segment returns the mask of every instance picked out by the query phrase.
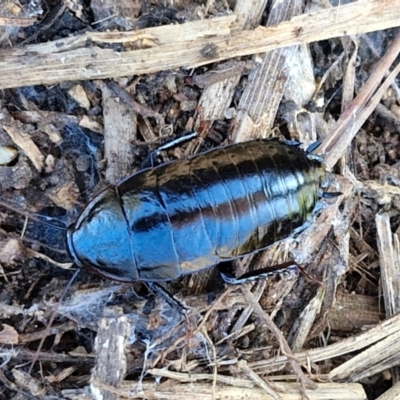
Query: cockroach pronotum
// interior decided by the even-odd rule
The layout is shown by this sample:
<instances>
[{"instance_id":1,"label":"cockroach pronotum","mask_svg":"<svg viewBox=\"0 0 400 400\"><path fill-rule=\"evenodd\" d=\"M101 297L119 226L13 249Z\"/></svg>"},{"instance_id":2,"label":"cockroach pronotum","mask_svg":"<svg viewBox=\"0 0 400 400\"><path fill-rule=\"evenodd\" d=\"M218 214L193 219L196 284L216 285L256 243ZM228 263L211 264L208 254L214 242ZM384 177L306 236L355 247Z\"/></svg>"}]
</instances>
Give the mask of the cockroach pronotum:
<instances>
[{"instance_id":1,"label":"cockroach pronotum","mask_svg":"<svg viewBox=\"0 0 400 400\"><path fill-rule=\"evenodd\" d=\"M129 177L116 186L103 191L89 203L76 222L67 229L67 247L72 258L78 266L86 267L105 277L121 281L139 281L154 282L171 280L262 249L303 229L311 218L320 196L321 188L327 180L327 174L318 158L299 148L297 144L266 139L237 144L213 150L185 159L146 169Z\"/></svg>"}]
</instances>

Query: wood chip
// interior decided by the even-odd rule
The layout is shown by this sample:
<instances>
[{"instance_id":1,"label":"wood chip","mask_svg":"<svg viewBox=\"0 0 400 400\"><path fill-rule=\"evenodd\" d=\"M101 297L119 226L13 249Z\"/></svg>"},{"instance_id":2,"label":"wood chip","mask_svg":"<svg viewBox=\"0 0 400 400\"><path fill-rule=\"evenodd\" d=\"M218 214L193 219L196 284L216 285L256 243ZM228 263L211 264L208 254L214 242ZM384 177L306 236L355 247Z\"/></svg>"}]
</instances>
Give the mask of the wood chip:
<instances>
[{"instance_id":1,"label":"wood chip","mask_svg":"<svg viewBox=\"0 0 400 400\"><path fill-rule=\"evenodd\" d=\"M126 371L126 362L125 351L126 343L130 330L130 325L125 316L117 318L102 318L99 322L99 330L95 342L96 364L92 373L90 386L91 392L95 399L110 400L119 398L112 390L107 390L102 387L102 384L110 385L117 388L125 375Z\"/></svg>"},{"instance_id":2,"label":"wood chip","mask_svg":"<svg viewBox=\"0 0 400 400\"><path fill-rule=\"evenodd\" d=\"M33 141L30 136L21 129L19 129L14 125L2 125L3 128L8 134L16 145L23 150L38 171L41 172L44 166L44 157L37 146Z\"/></svg>"},{"instance_id":3,"label":"wood chip","mask_svg":"<svg viewBox=\"0 0 400 400\"><path fill-rule=\"evenodd\" d=\"M385 214L377 214L375 219L377 230L377 239L381 271L381 278L385 309L387 319L400 312L400 305L399 301L400 297L400 282L399 278L400 274L400 245L398 235L391 232L390 218L388 214L384 213Z\"/></svg>"},{"instance_id":4,"label":"wood chip","mask_svg":"<svg viewBox=\"0 0 400 400\"><path fill-rule=\"evenodd\" d=\"M19 341L18 336L18 332L12 326L5 324L2 325L2 329L0 332L0 343L8 345L15 344L13 345L18 344Z\"/></svg>"}]
</instances>

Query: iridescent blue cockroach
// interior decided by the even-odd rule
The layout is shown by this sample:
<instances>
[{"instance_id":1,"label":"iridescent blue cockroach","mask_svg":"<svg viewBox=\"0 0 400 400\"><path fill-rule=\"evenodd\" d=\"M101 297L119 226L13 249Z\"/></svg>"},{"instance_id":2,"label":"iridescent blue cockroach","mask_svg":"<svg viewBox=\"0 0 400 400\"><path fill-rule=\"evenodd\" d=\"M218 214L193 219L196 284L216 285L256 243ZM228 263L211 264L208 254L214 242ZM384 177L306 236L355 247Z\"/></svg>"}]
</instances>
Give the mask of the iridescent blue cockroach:
<instances>
[{"instance_id":1,"label":"iridescent blue cockroach","mask_svg":"<svg viewBox=\"0 0 400 400\"><path fill-rule=\"evenodd\" d=\"M145 169L127 178L118 185L107 189L99 194L88 204L75 223L67 229L67 250L76 265L93 271L106 278L127 282L144 281L159 294L165 294L156 282L167 281L212 267L222 261L232 260L261 250L306 228L316 211L319 200L328 181L328 174L322 165L320 158L310 154L313 147L304 152L297 143L261 139L219 148L188 158ZM225 282L236 284L257 277L257 273L244 274L244 280L224 276ZM273 274L293 264L289 261L260 276ZM49 322L49 327L55 318L55 312ZM40 350L46 336L44 335L39 346ZM31 364L30 372L35 362L36 357Z\"/></svg>"},{"instance_id":2,"label":"iridescent blue cockroach","mask_svg":"<svg viewBox=\"0 0 400 400\"><path fill-rule=\"evenodd\" d=\"M321 188L327 180L327 173L321 164L321 160L293 143L265 139L236 144L143 170L129 177L116 186L102 192L90 202L74 224L69 227L67 233L67 246L72 259L78 266L87 268L107 278L122 281L138 281L152 282L167 281L211 267L222 261L228 261L266 248L272 244L302 230L311 219L321 194Z\"/></svg>"}]
</instances>

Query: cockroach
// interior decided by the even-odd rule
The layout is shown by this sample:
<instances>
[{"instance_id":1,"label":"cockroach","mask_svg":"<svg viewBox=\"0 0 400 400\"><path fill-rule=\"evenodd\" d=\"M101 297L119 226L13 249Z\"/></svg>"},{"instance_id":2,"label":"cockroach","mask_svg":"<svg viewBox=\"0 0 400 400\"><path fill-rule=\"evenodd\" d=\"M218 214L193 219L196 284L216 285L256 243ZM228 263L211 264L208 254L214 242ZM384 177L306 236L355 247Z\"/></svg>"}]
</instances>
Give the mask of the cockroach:
<instances>
[{"instance_id":1,"label":"cockroach","mask_svg":"<svg viewBox=\"0 0 400 400\"><path fill-rule=\"evenodd\" d=\"M311 154L313 146L304 151L296 143L271 139L259 139L215 149L186 159L174 161L155 167L145 169L128 177L118 185L104 190L89 203L78 218L67 230L67 250L76 265L90 270L104 277L124 282L141 281L145 282L157 291L161 288L156 282L167 281L211 267L222 261L232 260L261 250L280 240L302 231L311 221L329 178L320 158ZM244 274L244 282L258 276L265 277L281 271L291 274L293 263L289 262L276 267L270 272ZM242 280L223 276L226 282L232 284L242 283ZM47 334L44 334L38 349L40 349ZM49 323L49 327L56 316L55 312ZM31 371L38 356L31 363Z\"/></svg>"},{"instance_id":2,"label":"cockroach","mask_svg":"<svg viewBox=\"0 0 400 400\"><path fill-rule=\"evenodd\" d=\"M167 281L211 267L222 261L228 261L266 248L272 244L304 229L311 219L321 194L321 189L327 180L327 174L319 158L300 148L298 144L270 139L261 139L215 149L186 159L174 161L133 174L116 186L108 188L93 199L67 231L67 248L76 265L87 268L104 277L125 282L137 281L152 282Z\"/></svg>"}]
</instances>

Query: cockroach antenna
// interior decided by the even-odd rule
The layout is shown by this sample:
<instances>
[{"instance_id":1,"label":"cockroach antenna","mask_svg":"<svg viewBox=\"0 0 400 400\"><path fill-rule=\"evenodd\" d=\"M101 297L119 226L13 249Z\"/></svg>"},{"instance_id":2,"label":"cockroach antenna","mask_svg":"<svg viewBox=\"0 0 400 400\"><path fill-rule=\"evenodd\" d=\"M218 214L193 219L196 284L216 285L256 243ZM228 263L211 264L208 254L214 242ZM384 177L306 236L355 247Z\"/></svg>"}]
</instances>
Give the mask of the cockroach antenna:
<instances>
[{"instance_id":1,"label":"cockroach antenna","mask_svg":"<svg viewBox=\"0 0 400 400\"><path fill-rule=\"evenodd\" d=\"M48 335L57 313L59 307L80 270L81 269L77 269L63 291L54 311L51 315L47 326L40 341L38 348L35 354L29 370L30 375L38 358L44 343L44 341ZM60 226L50 223L39 218L27 211L22 210L15 206L7 202L0 200L0 206L10 210L16 213L24 216L29 219L48 225L61 230L66 230L65 226ZM43 256L40 258L44 258L48 261L55 262ZM50 217L44 217L47 218L52 218Z\"/></svg>"},{"instance_id":2,"label":"cockroach antenna","mask_svg":"<svg viewBox=\"0 0 400 400\"><path fill-rule=\"evenodd\" d=\"M42 224L50 226L60 230L66 230L66 226L65 225L61 226L43 220L39 218L32 213L31 212L22 210L10 203L3 200L0 200L0 206L10 210L16 213L24 216L34 221L42 223ZM54 219L54 218L46 216L40 216L47 219L55 220Z\"/></svg>"},{"instance_id":3,"label":"cockroach antenna","mask_svg":"<svg viewBox=\"0 0 400 400\"><path fill-rule=\"evenodd\" d=\"M67 293L77 276L81 269L77 269L74 273L73 275L64 289L58 302L52 314L51 315L47 326L40 341L38 348L34 356L30 367L28 373L31 374L33 370L35 364L38 359L39 355L40 352L43 346L45 340L49 333L57 313L60 305L64 299Z\"/></svg>"}]
</instances>

